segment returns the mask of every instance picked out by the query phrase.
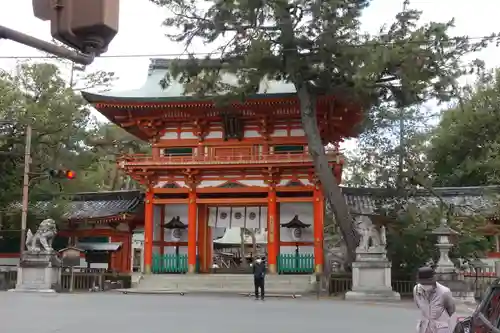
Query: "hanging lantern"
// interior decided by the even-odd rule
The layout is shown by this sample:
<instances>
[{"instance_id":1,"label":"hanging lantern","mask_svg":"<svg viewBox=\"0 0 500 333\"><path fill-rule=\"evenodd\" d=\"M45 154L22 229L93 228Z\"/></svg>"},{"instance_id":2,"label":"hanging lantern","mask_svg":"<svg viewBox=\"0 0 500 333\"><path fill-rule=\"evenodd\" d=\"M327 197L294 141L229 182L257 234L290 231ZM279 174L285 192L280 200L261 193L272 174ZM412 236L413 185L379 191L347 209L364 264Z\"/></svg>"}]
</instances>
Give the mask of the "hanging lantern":
<instances>
[{"instance_id":1,"label":"hanging lantern","mask_svg":"<svg viewBox=\"0 0 500 333\"><path fill-rule=\"evenodd\" d=\"M294 228L292 229L291 230L292 238L296 241L300 241L302 238L302 228Z\"/></svg>"},{"instance_id":2,"label":"hanging lantern","mask_svg":"<svg viewBox=\"0 0 500 333\"><path fill-rule=\"evenodd\" d=\"M183 232L183 230L181 229L175 228L177 229L172 229L171 234L171 236L172 240L177 242L181 240Z\"/></svg>"}]
</instances>

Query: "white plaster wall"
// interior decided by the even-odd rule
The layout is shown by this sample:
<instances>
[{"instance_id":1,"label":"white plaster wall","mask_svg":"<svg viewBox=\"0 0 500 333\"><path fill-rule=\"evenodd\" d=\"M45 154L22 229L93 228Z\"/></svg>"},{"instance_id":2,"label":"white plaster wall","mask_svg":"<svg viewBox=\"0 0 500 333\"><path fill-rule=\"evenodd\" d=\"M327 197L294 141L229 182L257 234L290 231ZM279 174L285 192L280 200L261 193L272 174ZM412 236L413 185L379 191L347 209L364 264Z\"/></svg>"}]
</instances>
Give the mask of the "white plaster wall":
<instances>
[{"instance_id":1,"label":"white plaster wall","mask_svg":"<svg viewBox=\"0 0 500 333\"><path fill-rule=\"evenodd\" d=\"M239 183L249 186L267 187L268 185L263 181L265 180L238 180Z\"/></svg>"},{"instance_id":2,"label":"white plaster wall","mask_svg":"<svg viewBox=\"0 0 500 333\"><path fill-rule=\"evenodd\" d=\"M300 179L301 182L305 185L313 185L313 183L306 178L307 179Z\"/></svg>"},{"instance_id":3,"label":"white plaster wall","mask_svg":"<svg viewBox=\"0 0 500 333\"><path fill-rule=\"evenodd\" d=\"M195 139L198 137L195 135L191 132L181 132L180 135L180 139Z\"/></svg>"},{"instance_id":4,"label":"white plaster wall","mask_svg":"<svg viewBox=\"0 0 500 333\"><path fill-rule=\"evenodd\" d=\"M198 186L199 188L212 187L217 187L222 185L226 183L228 181L226 180L202 180ZM268 185L262 180L249 180L233 179L236 181L244 185L249 186L267 187ZM228 178L233 178L233 176L225 176Z\"/></svg>"},{"instance_id":5,"label":"white plaster wall","mask_svg":"<svg viewBox=\"0 0 500 333\"><path fill-rule=\"evenodd\" d=\"M290 180L288 179L281 179L279 182L278 186L284 186L290 182Z\"/></svg>"},{"instance_id":6,"label":"white plaster wall","mask_svg":"<svg viewBox=\"0 0 500 333\"><path fill-rule=\"evenodd\" d=\"M223 137L223 132L221 131L210 131L205 138L208 139L222 139Z\"/></svg>"},{"instance_id":7,"label":"white plaster wall","mask_svg":"<svg viewBox=\"0 0 500 333\"><path fill-rule=\"evenodd\" d=\"M279 186L286 186L292 180L288 179L281 179L278 185ZM304 179L300 178L302 179L296 179L304 185L312 185L312 184L308 179Z\"/></svg>"},{"instance_id":8,"label":"white plaster wall","mask_svg":"<svg viewBox=\"0 0 500 333\"><path fill-rule=\"evenodd\" d=\"M290 132L290 136L295 137L300 137L305 136L305 133L303 129L292 129Z\"/></svg>"},{"instance_id":9,"label":"white plaster wall","mask_svg":"<svg viewBox=\"0 0 500 333\"><path fill-rule=\"evenodd\" d=\"M244 133L244 137L246 138L261 137L261 136L258 131L254 130L245 130Z\"/></svg>"},{"instance_id":10,"label":"white plaster wall","mask_svg":"<svg viewBox=\"0 0 500 333\"><path fill-rule=\"evenodd\" d=\"M302 237L300 241L305 242L311 242L315 240L313 234L314 230L313 215L313 204L308 202L306 203L280 203L280 225L287 223L293 219L296 214L303 223L310 224L310 227L302 229ZM293 242L295 241L292 236L291 229L280 227L280 240L287 242Z\"/></svg>"},{"instance_id":11,"label":"white plaster wall","mask_svg":"<svg viewBox=\"0 0 500 333\"><path fill-rule=\"evenodd\" d=\"M287 137L288 135L288 131L285 129L275 129L271 135L269 136L274 137Z\"/></svg>"},{"instance_id":12,"label":"white plaster wall","mask_svg":"<svg viewBox=\"0 0 500 333\"><path fill-rule=\"evenodd\" d=\"M200 183L197 187L201 188L208 187L216 187L221 185L225 183L227 181L213 180L204 180L200 182Z\"/></svg>"},{"instance_id":13,"label":"white plaster wall","mask_svg":"<svg viewBox=\"0 0 500 333\"><path fill-rule=\"evenodd\" d=\"M176 132L167 132L160 138L163 139L169 140L176 139L178 138L178 133Z\"/></svg>"}]
</instances>

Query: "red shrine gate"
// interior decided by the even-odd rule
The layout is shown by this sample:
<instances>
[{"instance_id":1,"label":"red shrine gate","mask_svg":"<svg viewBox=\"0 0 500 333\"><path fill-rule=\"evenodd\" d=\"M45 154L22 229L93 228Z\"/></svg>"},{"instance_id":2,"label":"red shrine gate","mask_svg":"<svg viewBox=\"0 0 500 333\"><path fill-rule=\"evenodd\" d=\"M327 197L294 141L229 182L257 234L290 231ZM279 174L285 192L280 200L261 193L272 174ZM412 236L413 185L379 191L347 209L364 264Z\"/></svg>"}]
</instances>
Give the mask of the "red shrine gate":
<instances>
[{"instance_id":1,"label":"red shrine gate","mask_svg":"<svg viewBox=\"0 0 500 333\"><path fill-rule=\"evenodd\" d=\"M324 200L307 146L307 141L301 123L298 102L293 85L284 82L268 81L261 84L258 94L251 96L243 103L236 102L225 108L217 108L211 100L185 96L182 84L174 81L163 91L158 83L168 73L170 61L162 59L152 59L147 83L139 90L106 95L84 93L84 97L111 121L137 137L151 142L153 155L124 155L119 162L119 167L146 186L144 229L145 240L144 261L146 272L152 272L153 256L173 250L187 254L187 270L193 273L198 263L200 272L207 271L212 263L212 234L218 227L209 226L209 208L236 208L265 207L266 253L270 272L276 273L279 258L299 245L311 249L315 270L321 271L323 263L323 228ZM332 144L333 149L327 152L332 171L340 182L343 160L337 148L340 141L355 134L353 128L361 119L361 110L333 96L323 96L317 100L318 125L325 144ZM286 227L297 216L308 236L303 240L291 239ZM175 240L166 236L165 230L174 216L179 222L177 230L188 230Z\"/></svg>"}]
</instances>

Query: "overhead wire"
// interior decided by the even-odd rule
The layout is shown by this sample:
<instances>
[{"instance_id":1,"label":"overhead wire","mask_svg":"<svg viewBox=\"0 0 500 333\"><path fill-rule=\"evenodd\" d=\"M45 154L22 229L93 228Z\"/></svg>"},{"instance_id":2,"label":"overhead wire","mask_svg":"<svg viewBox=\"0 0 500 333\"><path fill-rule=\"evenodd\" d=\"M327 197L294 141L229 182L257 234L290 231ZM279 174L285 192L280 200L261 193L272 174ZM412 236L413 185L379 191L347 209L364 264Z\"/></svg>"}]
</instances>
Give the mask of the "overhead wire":
<instances>
[{"instance_id":1,"label":"overhead wire","mask_svg":"<svg viewBox=\"0 0 500 333\"><path fill-rule=\"evenodd\" d=\"M222 56L222 52L185 52L181 53L158 53L136 54L118 54L102 55L98 58L112 59L123 58L171 58L193 56L215 56L217 55ZM349 47L356 48L373 46L374 47L386 46L387 47L410 44L421 45L430 45L436 42L432 40L401 40L403 41L386 42L376 41L357 44L345 44L341 47ZM461 41L479 41L490 38L499 38L495 46L497 46L500 41L500 36L492 35L487 35L485 36L479 36L473 37L465 36L461 37L459 36L451 37L447 40L451 43ZM24 55L18 56L12 55L14 56L0 56L0 59L56 59L59 57L47 55ZM287 51L287 49L283 49L282 51Z\"/></svg>"}]
</instances>

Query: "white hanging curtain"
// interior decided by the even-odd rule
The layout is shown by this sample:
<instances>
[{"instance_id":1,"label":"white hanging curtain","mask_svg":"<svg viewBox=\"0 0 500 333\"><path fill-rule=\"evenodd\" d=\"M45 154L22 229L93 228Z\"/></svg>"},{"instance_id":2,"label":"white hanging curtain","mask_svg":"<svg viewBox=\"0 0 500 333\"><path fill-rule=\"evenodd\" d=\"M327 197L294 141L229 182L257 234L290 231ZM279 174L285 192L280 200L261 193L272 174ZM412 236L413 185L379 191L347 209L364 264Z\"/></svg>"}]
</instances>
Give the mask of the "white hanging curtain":
<instances>
[{"instance_id":1,"label":"white hanging curtain","mask_svg":"<svg viewBox=\"0 0 500 333\"><path fill-rule=\"evenodd\" d=\"M216 208L211 208L211 211L214 211L214 218L210 219L209 220L209 226L213 227L222 228L229 228L231 224L231 208L229 207L214 207Z\"/></svg>"},{"instance_id":2,"label":"white hanging curtain","mask_svg":"<svg viewBox=\"0 0 500 333\"><path fill-rule=\"evenodd\" d=\"M231 210L231 222L230 227L233 228L245 228L246 226L246 212L245 214L246 207L232 207Z\"/></svg>"},{"instance_id":3,"label":"white hanging curtain","mask_svg":"<svg viewBox=\"0 0 500 333\"><path fill-rule=\"evenodd\" d=\"M211 227L215 228L217 223L217 214L218 212L217 207L210 207L209 210L208 222L208 226Z\"/></svg>"},{"instance_id":4,"label":"white hanging curtain","mask_svg":"<svg viewBox=\"0 0 500 333\"><path fill-rule=\"evenodd\" d=\"M261 207L247 207L246 210L246 227L250 229L259 229L263 227L262 224L262 211Z\"/></svg>"}]
</instances>

